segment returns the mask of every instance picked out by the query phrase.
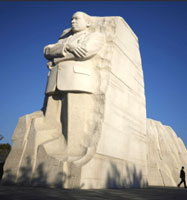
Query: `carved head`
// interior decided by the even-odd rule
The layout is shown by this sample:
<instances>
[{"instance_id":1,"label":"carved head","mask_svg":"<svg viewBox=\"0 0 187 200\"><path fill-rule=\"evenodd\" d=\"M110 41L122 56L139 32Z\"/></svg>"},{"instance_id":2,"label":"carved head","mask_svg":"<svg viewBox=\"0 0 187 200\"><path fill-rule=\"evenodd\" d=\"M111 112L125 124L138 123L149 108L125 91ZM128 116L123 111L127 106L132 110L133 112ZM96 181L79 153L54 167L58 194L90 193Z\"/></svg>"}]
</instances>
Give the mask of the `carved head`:
<instances>
[{"instance_id":1,"label":"carved head","mask_svg":"<svg viewBox=\"0 0 187 200\"><path fill-rule=\"evenodd\" d=\"M90 24L91 20L91 17L85 13L83 12L75 12L77 13L73 14L71 22L72 26L72 31L75 32L85 31L86 30L90 27L91 23Z\"/></svg>"}]
</instances>

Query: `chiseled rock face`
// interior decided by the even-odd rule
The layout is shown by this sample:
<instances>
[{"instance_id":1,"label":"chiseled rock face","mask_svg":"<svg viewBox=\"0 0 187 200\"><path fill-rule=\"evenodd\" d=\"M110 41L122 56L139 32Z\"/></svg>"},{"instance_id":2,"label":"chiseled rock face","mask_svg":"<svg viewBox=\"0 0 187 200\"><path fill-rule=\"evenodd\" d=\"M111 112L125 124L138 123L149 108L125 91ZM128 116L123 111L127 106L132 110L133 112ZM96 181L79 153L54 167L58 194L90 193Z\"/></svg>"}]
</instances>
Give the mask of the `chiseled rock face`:
<instances>
[{"instance_id":1,"label":"chiseled rock face","mask_svg":"<svg viewBox=\"0 0 187 200\"><path fill-rule=\"evenodd\" d=\"M146 112L143 75L138 40L136 36L124 20L120 17L90 17L93 33L81 33L77 36L65 31L68 36L62 36L62 40L58 44L48 45L45 49L45 56L50 58L58 50L58 55L64 52L64 56L69 54L68 60L60 60L66 57L61 57L58 65L58 63L51 67L46 94L53 94L57 86L60 91L59 96L46 96L46 103L43 110L21 117L13 136L13 147L5 165L5 172L2 180L17 183L22 183L30 185L46 185L54 187L75 188L111 188L134 187L143 187L147 185L147 147L146 124ZM86 47L90 50L88 57L78 61L71 58L77 54L83 54ZM81 40L85 45L82 47L78 46L72 55L68 50L65 45L69 42L72 47L76 44L81 44ZM66 77L69 81L73 80L71 88L66 88L65 93L63 87L61 87L61 78L66 82ZM95 47L102 35L104 39L102 47L97 53ZM66 70L67 76L60 77L61 70ZM79 65L78 70L74 68ZM94 40L91 39L94 33ZM96 87L94 90L92 86Z\"/></svg>"},{"instance_id":2,"label":"chiseled rock face","mask_svg":"<svg viewBox=\"0 0 187 200\"><path fill-rule=\"evenodd\" d=\"M104 99L104 107L102 129L95 156L91 161L82 167L82 172L81 181L82 185L87 185L94 188L115 187L142 187L146 185L147 181L147 149L146 126L146 110L145 103L144 84L138 40L136 36L124 20L120 17L107 17L109 18L98 19L98 23L103 24L101 27L109 27L106 31L107 36L111 41L107 43L108 54L104 53L108 56L108 81ZM93 183L92 179L96 179Z\"/></svg>"},{"instance_id":3,"label":"chiseled rock face","mask_svg":"<svg viewBox=\"0 0 187 200\"><path fill-rule=\"evenodd\" d=\"M161 122L150 119L147 119L147 126L148 148L148 184L150 185L169 186L177 186L177 185L180 181L180 176L179 178L181 166L184 166L186 170L187 168L187 151L183 142L182 141L176 134L171 127L163 125Z\"/></svg>"}]
</instances>

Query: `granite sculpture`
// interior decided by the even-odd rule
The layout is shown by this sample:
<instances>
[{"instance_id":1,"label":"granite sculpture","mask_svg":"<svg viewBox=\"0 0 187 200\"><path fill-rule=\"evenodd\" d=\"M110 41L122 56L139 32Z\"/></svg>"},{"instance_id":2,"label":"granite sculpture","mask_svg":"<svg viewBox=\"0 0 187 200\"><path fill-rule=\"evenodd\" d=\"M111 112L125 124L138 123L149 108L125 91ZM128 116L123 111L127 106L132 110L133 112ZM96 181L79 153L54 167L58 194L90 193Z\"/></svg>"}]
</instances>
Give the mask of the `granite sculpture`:
<instances>
[{"instance_id":1,"label":"granite sculpture","mask_svg":"<svg viewBox=\"0 0 187 200\"><path fill-rule=\"evenodd\" d=\"M147 119L147 125L148 147L148 181L149 185L156 186L177 186L180 181L180 170L182 166L185 166L185 169L187 169L187 151L185 146L181 138L179 138L171 127L163 125L161 122L155 120L149 119Z\"/></svg>"},{"instance_id":2,"label":"granite sculpture","mask_svg":"<svg viewBox=\"0 0 187 200\"><path fill-rule=\"evenodd\" d=\"M71 19L72 27L63 31L56 44L50 44L44 47L44 53L49 71L43 108L40 110L20 118L12 138L13 146L4 167L3 183L10 183L40 186L87 189L137 187L144 187L148 185L175 185L178 181L176 173L181 164L185 165L184 157L180 155L181 142L170 129L162 126L158 122L146 119L146 113L144 83L140 52L137 37L122 17L94 17L82 12L76 12ZM167 133L167 138L174 145L173 153L170 160L167 155L171 152L169 147L164 143L165 137L163 130Z\"/></svg>"},{"instance_id":3,"label":"granite sculpture","mask_svg":"<svg viewBox=\"0 0 187 200\"><path fill-rule=\"evenodd\" d=\"M24 116L20 118L12 139L13 141L13 147L5 165L5 172L3 178L3 182L13 182L18 184L39 185L45 185L53 187L74 188L97 188L120 187L142 187L147 184L146 137L146 117L144 87L143 75L140 55L137 37L126 23L121 17L93 17L81 12L76 12L72 18L72 27L63 31L57 43L48 45L44 48L44 55L48 60L49 73L44 104L43 108L39 111Z\"/></svg>"}]
</instances>

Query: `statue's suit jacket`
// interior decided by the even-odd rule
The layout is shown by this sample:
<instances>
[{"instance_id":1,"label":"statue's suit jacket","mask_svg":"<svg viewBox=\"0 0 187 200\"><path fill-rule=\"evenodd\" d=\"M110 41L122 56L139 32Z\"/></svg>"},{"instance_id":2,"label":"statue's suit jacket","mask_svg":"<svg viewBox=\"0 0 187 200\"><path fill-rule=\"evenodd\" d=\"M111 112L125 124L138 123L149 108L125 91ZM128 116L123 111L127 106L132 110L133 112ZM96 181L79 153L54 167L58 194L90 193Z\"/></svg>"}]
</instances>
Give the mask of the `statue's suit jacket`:
<instances>
[{"instance_id":1,"label":"statue's suit jacket","mask_svg":"<svg viewBox=\"0 0 187 200\"><path fill-rule=\"evenodd\" d=\"M62 61L55 65L49 73L47 86L46 89L46 94L54 93L57 89L61 91L74 92L80 92L97 93L99 85L99 77L96 63L94 57L103 46L104 44L104 37L101 33L95 32L90 33L86 32L83 32L75 34L71 34L67 37L60 37L59 41L55 45L62 45L62 53L65 58L66 54L63 50L66 44L73 44L82 47L87 51L86 55L81 58L77 58L76 55L73 59Z\"/></svg>"}]
</instances>

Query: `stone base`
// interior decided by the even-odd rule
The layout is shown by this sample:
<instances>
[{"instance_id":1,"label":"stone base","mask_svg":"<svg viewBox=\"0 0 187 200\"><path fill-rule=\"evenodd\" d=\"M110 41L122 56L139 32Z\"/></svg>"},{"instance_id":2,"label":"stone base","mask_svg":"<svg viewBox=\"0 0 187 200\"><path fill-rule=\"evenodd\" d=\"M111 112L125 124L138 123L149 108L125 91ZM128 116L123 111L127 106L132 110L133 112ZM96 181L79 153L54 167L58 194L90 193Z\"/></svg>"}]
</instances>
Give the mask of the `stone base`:
<instances>
[{"instance_id":1,"label":"stone base","mask_svg":"<svg viewBox=\"0 0 187 200\"><path fill-rule=\"evenodd\" d=\"M80 184L81 188L85 189L89 189L114 188L138 188L147 187L147 183L146 166L147 165L143 166L136 164L136 165L131 162L127 160L123 160L99 154L95 154L94 158L88 163L84 166L82 167L81 174L81 180Z\"/></svg>"}]
</instances>

